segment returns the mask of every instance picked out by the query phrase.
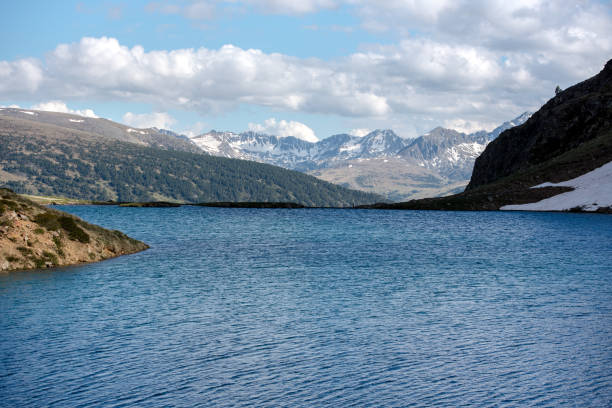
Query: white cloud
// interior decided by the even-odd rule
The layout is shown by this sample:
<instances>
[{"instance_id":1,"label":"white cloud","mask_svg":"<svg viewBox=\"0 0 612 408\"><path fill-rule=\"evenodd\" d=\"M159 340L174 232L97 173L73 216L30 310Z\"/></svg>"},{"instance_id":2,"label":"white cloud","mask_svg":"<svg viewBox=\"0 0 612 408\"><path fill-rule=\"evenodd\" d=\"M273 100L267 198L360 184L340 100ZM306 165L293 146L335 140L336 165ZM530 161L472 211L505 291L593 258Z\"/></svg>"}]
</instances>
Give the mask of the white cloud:
<instances>
[{"instance_id":1,"label":"white cloud","mask_svg":"<svg viewBox=\"0 0 612 408\"><path fill-rule=\"evenodd\" d=\"M378 93L376 83L360 82L358 73L343 70L344 66L313 59L304 60L276 53L268 54L252 49L245 50L228 44L215 51L204 48L146 52L140 45L129 49L113 38L97 38L84 38L78 43L60 45L47 57L46 66L49 76L48 92L67 98L93 96L104 98L152 103L164 109L171 107L203 112L224 111L242 103L289 110L325 113L336 113L347 116L380 116L389 113L388 99Z\"/></svg>"},{"instance_id":2,"label":"white cloud","mask_svg":"<svg viewBox=\"0 0 612 408\"><path fill-rule=\"evenodd\" d=\"M282 120L278 121L274 118L266 119L263 124L249 123L249 130L261 133L271 134L280 137L285 137L292 136L309 142L316 143L318 140L313 130L305 124L295 121L288 121Z\"/></svg>"},{"instance_id":3,"label":"white cloud","mask_svg":"<svg viewBox=\"0 0 612 408\"><path fill-rule=\"evenodd\" d=\"M393 44L363 46L358 52L331 60L303 58L228 45L215 49L145 50L142 46L127 47L114 38L84 38L75 43L58 45L44 60L26 59L0 62L0 94L16 100L44 99L81 100L88 99L146 103L161 111L178 109L207 114L228 112L241 105L255 105L289 114L299 112L350 117L350 128L403 126L407 136L434 125L460 120L477 124L500 123L524 111L535 109L553 95L556 84L565 88L598 72L612 55L611 7L603 2L582 0L571 4L560 0L382 0L375 2L363 0L305 0L300 2L284 0L207 0L149 4L150 11L182 15L192 19L207 19L225 6L269 13L305 14L342 6L351 8L366 29L389 30L398 40Z\"/></svg>"},{"instance_id":4,"label":"white cloud","mask_svg":"<svg viewBox=\"0 0 612 408\"><path fill-rule=\"evenodd\" d=\"M245 0L244 3L255 6L260 10L267 13L291 15L299 15L316 12L321 10L337 8L341 2L334 0Z\"/></svg>"},{"instance_id":5,"label":"white cloud","mask_svg":"<svg viewBox=\"0 0 612 408\"><path fill-rule=\"evenodd\" d=\"M180 14L190 19L197 20L209 20L213 17L218 6L238 5L249 6L254 10L268 14L301 15L338 7L343 2L338 0L244 0L240 1L234 0L192 0L192 1L176 4L160 2L152 2L147 4L146 9L150 12L159 12L165 14Z\"/></svg>"},{"instance_id":6,"label":"white cloud","mask_svg":"<svg viewBox=\"0 0 612 408\"><path fill-rule=\"evenodd\" d=\"M98 117L92 109L75 110L69 109L65 103L61 101L57 100L53 100L36 104L31 106L30 109L35 110L54 112L67 113L87 117L94 118Z\"/></svg>"},{"instance_id":7,"label":"white cloud","mask_svg":"<svg viewBox=\"0 0 612 408\"><path fill-rule=\"evenodd\" d=\"M480 122L476 121L469 121L462 119L453 119L444 121L443 127L455 130L464 133L468 134L479 131L483 130L490 131L494 129L495 127L500 125L500 123L493 122L493 123Z\"/></svg>"},{"instance_id":8,"label":"white cloud","mask_svg":"<svg viewBox=\"0 0 612 408\"><path fill-rule=\"evenodd\" d=\"M191 138L196 136L202 134L206 127L206 123L202 122L196 122L196 123L189 127L179 132L181 134L183 134Z\"/></svg>"},{"instance_id":9,"label":"white cloud","mask_svg":"<svg viewBox=\"0 0 612 408\"><path fill-rule=\"evenodd\" d=\"M205 1L197 1L185 7L184 13L188 18L197 20L206 19L210 19L214 17L215 11L215 6L209 2Z\"/></svg>"},{"instance_id":10,"label":"white cloud","mask_svg":"<svg viewBox=\"0 0 612 408\"><path fill-rule=\"evenodd\" d=\"M349 131L348 134L353 135L351 136L363 137L372 132L372 130L367 128L357 128Z\"/></svg>"},{"instance_id":11,"label":"white cloud","mask_svg":"<svg viewBox=\"0 0 612 408\"><path fill-rule=\"evenodd\" d=\"M214 1L201 1L193 1L184 5L174 4L163 2L151 2L146 5L145 9L150 12L158 12L164 14L179 14L189 19L196 20L209 20L214 17L216 8Z\"/></svg>"},{"instance_id":12,"label":"white cloud","mask_svg":"<svg viewBox=\"0 0 612 408\"><path fill-rule=\"evenodd\" d=\"M155 127L159 129L169 129L177 121L167 113L163 112L157 112L142 114L135 114L130 111L123 115L122 120L124 124L137 128L148 128Z\"/></svg>"},{"instance_id":13,"label":"white cloud","mask_svg":"<svg viewBox=\"0 0 612 408\"><path fill-rule=\"evenodd\" d=\"M16 95L31 94L37 91L43 80L43 71L38 60L34 59L21 59L14 61L0 61L0 92L3 96Z\"/></svg>"}]
</instances>

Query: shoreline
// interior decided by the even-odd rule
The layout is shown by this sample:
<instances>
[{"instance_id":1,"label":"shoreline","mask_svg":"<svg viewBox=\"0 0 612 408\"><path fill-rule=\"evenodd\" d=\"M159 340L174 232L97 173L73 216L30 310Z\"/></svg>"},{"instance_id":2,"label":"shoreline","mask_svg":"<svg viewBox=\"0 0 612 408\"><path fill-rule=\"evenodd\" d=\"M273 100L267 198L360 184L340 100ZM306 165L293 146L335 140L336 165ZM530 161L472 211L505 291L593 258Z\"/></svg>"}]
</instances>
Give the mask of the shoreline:
<instances>
[{"instance_id":1,"label":"shoreline","mask_svg":"<svg viewBox=\"0 0 612 408\"><path fill-rule=\"evenodd\" d=\"M512 210L490 209L452 209L430 208L403 208L397 204L403 203L360 205L352 207L318 207L306 206L295 203L237 202L184 203L150 202L139 203L113 202L81 202L55 203L43 204L46 206L63 206L80 205L103 206L115 206L125 208L176 208L185 206L196 207L223 208L248 209L302 209L306 210L315 209L344 210L381 210L404 211L427 211L450 212L494 212L515 213L519 212L532 213L568 213L597 214L612 215L612 207L601 207L596 210L590 211L574 208L566 210Z\"/></svg>"}]
</instances>

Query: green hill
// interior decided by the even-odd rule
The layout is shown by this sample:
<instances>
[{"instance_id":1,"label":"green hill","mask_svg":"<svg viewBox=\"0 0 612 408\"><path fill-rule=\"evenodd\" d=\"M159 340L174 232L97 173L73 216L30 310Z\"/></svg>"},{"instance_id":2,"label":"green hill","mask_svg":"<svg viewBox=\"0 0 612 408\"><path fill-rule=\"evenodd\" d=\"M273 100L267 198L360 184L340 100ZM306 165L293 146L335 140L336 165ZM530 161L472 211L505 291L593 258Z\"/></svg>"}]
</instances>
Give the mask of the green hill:
<instances>
[{"instance_id":1,"label":"green hill","mask_svg":"<svg viewBox=\"0 0 612 408\"><path fill-rule=\"evenodd\" d=\"M0 184L19 193L42 195L56 195L74 198L102 201L129 201L230 202L293 202L309 206L350 206L371 203L383 200L380 196L344 188L301 173L255 162L223 158L182 151L168 150L127 142L85 131L32 120L0 115Z\"/></svg>"}]
</instances>

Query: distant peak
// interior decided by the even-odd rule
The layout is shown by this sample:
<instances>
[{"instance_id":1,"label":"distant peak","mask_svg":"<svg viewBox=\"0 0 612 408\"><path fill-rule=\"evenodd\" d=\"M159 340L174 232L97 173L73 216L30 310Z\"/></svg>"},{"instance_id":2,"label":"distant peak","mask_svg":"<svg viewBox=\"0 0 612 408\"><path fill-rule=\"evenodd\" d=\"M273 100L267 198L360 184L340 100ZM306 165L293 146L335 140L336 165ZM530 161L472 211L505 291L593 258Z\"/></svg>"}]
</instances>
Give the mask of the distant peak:
<instances>
[{"instance_id":1,"label":"distant peak","mask_svg":"<svg viewBox=\"0 0 612 408\"><path fill-rule=\"evenodd\" d=\"M372 136L380 135L389 136L396 136L395 132L393 130L389 129L376 129L365 135L365 137Z\"/></svg>"}]
</instances>

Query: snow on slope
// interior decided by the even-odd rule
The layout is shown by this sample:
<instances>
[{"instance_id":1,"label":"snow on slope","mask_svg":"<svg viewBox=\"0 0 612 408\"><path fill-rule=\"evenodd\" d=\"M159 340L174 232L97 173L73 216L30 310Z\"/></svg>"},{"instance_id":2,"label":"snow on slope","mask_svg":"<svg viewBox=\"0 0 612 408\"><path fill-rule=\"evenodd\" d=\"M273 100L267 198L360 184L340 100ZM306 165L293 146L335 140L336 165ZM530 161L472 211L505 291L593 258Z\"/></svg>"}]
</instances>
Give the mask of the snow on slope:
<instances>
[{"instance_id":1,"label":"snow on slope","mask_svg":"<svg viewBox=\"0 0 612 408\"><path fill-rule=\"evenodd\" d=\"M576 207L580 207L585 211L595 211L601 207L612 207L612 161L603 166L581 176L570 180L559 183L544 183L531 188L566 186L575 188L575 190L557 195L534 203L519 205L507 205L500 208L502 210L548 211L562 211L571 209Z\"/></svg>"}]
</instances>

